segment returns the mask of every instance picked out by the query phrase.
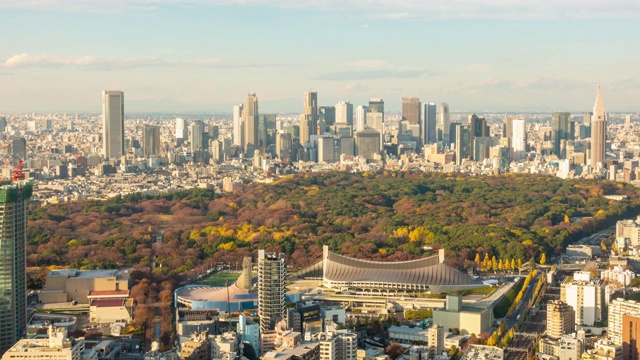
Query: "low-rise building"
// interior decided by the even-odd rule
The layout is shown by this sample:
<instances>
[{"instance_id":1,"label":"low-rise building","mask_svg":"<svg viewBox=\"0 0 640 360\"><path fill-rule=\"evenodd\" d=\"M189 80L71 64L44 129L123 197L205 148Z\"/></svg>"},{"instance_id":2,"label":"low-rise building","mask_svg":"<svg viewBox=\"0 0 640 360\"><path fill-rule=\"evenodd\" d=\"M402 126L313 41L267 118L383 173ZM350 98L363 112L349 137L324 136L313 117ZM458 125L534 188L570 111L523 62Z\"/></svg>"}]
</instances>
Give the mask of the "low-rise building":
<instances>
[{"instance_id":1,"label":"low-rise building","mask_svg":"<svg viewBox=\"0 0 640 360\"><path fill-rule=\"evenodd\" d=\"M462 305L462 296L458 294L447 295L445 309L433 309L433 323L443 326L445 331L451 332L455 328L459 329L461 334L479 334L490 330L492 325L493 315L491 308L487 307L483 308Z\"/></svg>"},{"instance_id":2,"label":"low-rise building","mask_svg":"<svg viewBox=\"0 0 640 360\"><path fill-rule=\"evenodd\" d=\"M44 288L39 294L39 301L44 304L49 303L54 303L75 302L79 304L90 304L91 299L127 298L129 294L129 284L130 274L128 270L114 270L110 269L100 270L88 270L65 269L61 270L52 270L47 274Z\"/></svg>"},{"instance_id":3,"label":"low-rise building","mask_svg":"<svg viewBox=\"0 0 640 360\"><path fill-rule=\"evenodd\" d=\"M461 358L461 360L504 360L504 350L494 346L476 345L475 344L469 346Z\"/></svg>"},{"instance_id":4,"label":"low-rise building","mask_svg":"<svg viewBox=\"0 0 640 360\"><path fill-rule=\"evenodd\" d=\"M4 353L1 360L40 360L44 359L65 360L77 360L81 359L85 350L85 346L84 339L70 339L67 334L67 329L62 327L58 328L50 326L48 330L48 339L21 339Z\"/></svg>"}]
</instances>

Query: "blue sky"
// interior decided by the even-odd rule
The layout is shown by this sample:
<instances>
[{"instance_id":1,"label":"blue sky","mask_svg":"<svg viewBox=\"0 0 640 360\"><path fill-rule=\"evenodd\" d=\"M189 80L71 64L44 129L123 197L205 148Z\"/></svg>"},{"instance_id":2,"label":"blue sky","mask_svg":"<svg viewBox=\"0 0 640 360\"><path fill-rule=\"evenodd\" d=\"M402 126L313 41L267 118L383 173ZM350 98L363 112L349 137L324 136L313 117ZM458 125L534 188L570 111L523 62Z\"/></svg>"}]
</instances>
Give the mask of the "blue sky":
<instances>
[{"instance_id":1,"label":"blue sky","mask_svg":"<svg viewBox=\"0 0 640 360\"><path fill-rule=\"evenodd\" d=\"M634 0L606 1L597 0L533 1L499 0L350 0L184 0L0 0L0 113L14 111L101 111L100 92L104 89L125 90L126 111L229 111L233 104L242 102L248 91L257 93L262 111L302 111L302 92L317 90L320 105L331 105L346 99L357 105L366 103L370 97L383 97L389 110L399 110L402 96L418 96L423 101L449 103L452 111L587 111L592 108L599 78L608 112L640 111L640 2Z\"/></svg>"}]
</instances>

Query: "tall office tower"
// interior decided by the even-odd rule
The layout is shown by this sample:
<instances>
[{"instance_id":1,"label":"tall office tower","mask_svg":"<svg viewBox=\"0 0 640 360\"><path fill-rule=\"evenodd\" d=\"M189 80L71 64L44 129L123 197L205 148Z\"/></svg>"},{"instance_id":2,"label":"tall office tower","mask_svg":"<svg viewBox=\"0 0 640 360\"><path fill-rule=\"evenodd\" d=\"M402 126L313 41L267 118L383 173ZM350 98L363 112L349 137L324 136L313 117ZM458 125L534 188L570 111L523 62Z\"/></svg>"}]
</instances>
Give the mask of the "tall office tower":
<instances>
[{"instance_id":1,"label":"tall office tower","mask_svg":"<svg viewBox=\"0 0 640 360\"><path fill-rule=\"evenodd\" d=\"M381 113L383 114L382 118L384 122L384 103L383 99L379 98L371 98L369 102L368 111L371 112L376 112Z\"/></svg>"},{"instance_id":2,"label":"tall office tower","mask_svg":"<svg viewBox=\"0 0 640 360\"><path fill-rule=\"evenodd\" d=\"M190 144L191 148L192 156L194 156L196 151L204 150L204 124L201 120L196 120L189 126L190 134Z\"/></svg>"},{"instance_id":3,"label":"tall office tower","mask_svg":"<svg viewBox=\"0 0 640 360\"><path fill-rule=\"evenodd\" d=\"M11 140L11 144L10 148L12 156L17 159L21 159L26 160L27 155L27 151L26 142L25 138L16 138Z\"/></svg>"},{"instance_id":4,"label":"tall office tower","mask_svg":"<svg viewBox=\"0 0 640 360\"><path fill-rule=\"evenodd\" d=\"M547 308L547 325L546 334L550 337L558 339L563 335L575 333L575 312L571 306L559 300L553 300L548 303Z\"/></svg>"},{"instance_id":5,"label":"tall office tower","mask_svg":"<svg viewBox=\"0 0 640 360\"><path fill-rule=\"evenodd\" d=\"M0 132L4 133L6 131L7 123L6 117L0 117Z\"/></svg>"},{"instance_id":6,"label":"tall office tower","mask_svg":"<svg viewBox=\"0 0 640 360\"><path fill-rule=\"evenodd\" d=\"M380 135L380 150L384 149L383 148L384 142L384 130L383 113L377 112L370 112L366 114L365 129L372 129L377 131Z\"/></svg>"},{"instance_id":7,"label":"tall office tower","mask_svg":"<svg viewBox=\"0 0 640 360\"><path fill-rule=\"evenodd\" d=\"M269 330L274 330L275 324L285 318L285 269L284 254L277 255L275 252L265 252L265 250L259 250L258 255L258 310L260 321L260 329L262 333Z\"/></svg>"},{"instance_id":8,"label":"tall office tower","mask_svg":"<svg viewBox=\"0 0 640 360\"><path fill-rule=\"evenodd\" d=\"M299 129L300 134L299 139L299 143L303 146L310 140L312 123L311 122L305 114L300 114Z\"/></svg>"},{"instance_id":9,"label":"tall office tower","mask_svg":"<svg viewBox=\"0 0 640 360\"><path fill-rule=\"evenodd\" d=\"M334 125L336 122L336 107L332 106L320 106L318 112L318 121L323 120L324 120L324 125L328 127Z\"/></svg>"},{"instance_id":10,"label":"tall office tower","mask_svg":"<svg viewBox=\"0 0 640 360\"><path fill-rule=\"evenodd\" d=\"M471 132L470 128L468 124L456 124L455 131L455 139L456 165L462 164L462 161L471 158Z\"/></svg>"},{"instance_id":11,"label":"tall office tower","mask_svg":"<svg viewBox=\"0 0 640 360\"><path fill-rule=\"evenodd\" d=\"M312 135L317 135L318 121L318 117L317 92L305 92L304 95L303 114L305 118L304 126L308 126L308 137L300 140L303 145L305 141L309 141L309 137ZM303 125L301 123L301 130Z\"/></svg>"},{"instance_id":12,"label":"tall office tower","mask_svg":"<svg viewBox=\"0 0 640 360\"><path fill-rule=\"evenodd\" d=\"M592 114L591 112L584 112L583 115L583 125L587 126L591 126L591 122Z\"/></svg>"},{"instance_id":13,"label":"tall office tower","mask_svg":"<svg viewBox=\"0 0 640 360\"><path fill-rule=\"evenodd\" d=\"M277 133L276 136L276 154L280 160L291 160L292 156L292 134L288 133Z\"/></svg>"},{"instance_id":14,"label":"tall office tower","mask_svg":"<svg viewBox=\"0 0 640 360\"><path fill-rule=\"evenodd\" d=\"M566 159L566 141L571 140L569 123L571 115L567 112L555 112L552 116L551 126L552 130L552 140L553 146L552 153L562 159Z\"/></svg>"},{"instance_id":15,"label":"tall office tower","mask_svg":"<svg viewBox=\"0 0 640 360\"><path fill-rule=\"evenodd\" d=\"M254 150L258 148L259 142L259 136L258 132L259 128L258 100L256 94L249 94L242 110L243 127L244 133L243 144L243 148L245 155L250 156L253 154Z\"/></svg>"},{"instance_id":16,"label":"tall office tower","mask_svg":"<svg viewBox=\"0 0 640 360\"><path fill-rule=\"evenodd\" d=\"M188 136L188 129L186 120L182 118L176 118L175 132L176 140L176 146L180 146L187 140Z\"/></svg>"},{"instance_id":17,"label":"tall office tower","mask_svg":"<svg viewBox=\"0 0 640 360\"><path fill-rule=\"evenodd\" d=\"M26 253L27 205L32 193L32 183L19 182L8 185L0 186L0 319L0 354L2 354L21 338L26 333L27 311L27 304Z\"/></svg>"},{"instance_id":18,"label":"tall office tower","mask_svg":"<svg viewBox=\"0 0 640 360\"><path fill-rule=\"evenodd\" d=\"M473 158L475 157L473 144L476 137L489 137L490 135L488 126L484 117L479 117L475 114L468 116L470 128L470 137L471 157Z\"/></svg>"},{"instance_id":19,"label":"tall office tower","mask_svg":"<svg viewBox=\"0 0 640 360\"><path fill-rule=\"evenodd\" d=\"M121 91L113 91L105 90L102 97L103 113L102 112L103 122L103 155L107 158L120 158L124 153L124 93Z\"/></svg>"},{"instance_id":20,"label":"tall office tower","mask_svg":"<svg viewBox=\"0 0 640 360\"><path fill-rule=\"evenodd\" d=\"M160 127L151 125L145 125L143 129L143 149L144 157L148 158L152 155L159 155L161 146L160 139Z\"/></svg>"},{"instance_id":21,"label":"tall office tower","mask_svg":"<svg viewBox=\"0 0 640 360\"><path fill-rule=\"evenodd\" d=\"M527 138L526 129L526 123L524 119L512 119L512 129L511 142L514 156L514 160L520 160L524 158L526 153Z\"/></svg>"},{"instance_id":22,"label":"tall office tower","mask_svg":"<svg viewBox=\"0 0 640 360\"><path fill-rule=\"evenodd\" d=\"M259 136L258 143L260 148L267 149L269 145L275 144L275 132L276 118L276 114L260 114L259 117L259 130L258 128Z\"/></svg>"},{"instance_id":23,"label":"tall office tower","mask_svg":"<svg viewBox=\"0 0 640 360\"><path fill-rule=\"evenodd\" d=\"M358 156L367 160L373 160L376 154L379 154L381 148L380 146L382 134L376 130L370 129L366 129L356 133L355 138L356 153Z\"/></svg>"},{"instance_id":24,"label":"tall office tower","mask_svg":"<svg viewBox=\"0 0 640 360\"><path fill-rule=\"evenodd\" d=\"M411 124L419 124L420 118L421 118L420 113L421 108L419 98L415 97L410 98L404 97L402 99L402 120L407 121Z\"/></svg>"},{"instance_id":25,"label":"tall office tower","mask_svg":"<svg viewBox=\"0 0 640 360\"><path fill-rule=\"evenodd\" d=\"M433 324L433 326L428 329L428 339L429 351L430 355L429 358L435 358L435 356L440 355L444 352L445 348L444 343L445 338L444 329L443 325Z\"/></svg>"},{"instance_id":26,"label":"tall office tower","mask_svg":"<svg viewBox=\"0 0 640 360\"><path fill-rule=\"evenodd\" d=\"M605 146L606 144L606 137L607 115L605 111L605 106L602 97L600 84L598 84L597 96L595 101L591 125L591 167L596 168L598 163L602 163L606 158Z\"/></svg>"},{"instance_id":27,"label":"tall office tower","mask_svg":"<svg viewBox=\"0 0 640 360\"><path fill-rule=\"evenodd\" d=\"M243 123L242 119L243 105L241 104L233 107L233 144L243 149L244 148L243 139Z\"/></svg>"},{"instance_id":28,"label":"tall office tower","mask_svg":"<svg viewBox=\"0 0 640 360\"><path fill-rule=\"evenodd\" d=\"M355 130L356 132L361 131L365 129L366 118L366 114L367 114L369 110L368 106L359 106L356 108L355 115Z\"/></svg>"},{"instance_id":29,"label":"tall office tower","mask_svg":"<svg viewBox=\"0 0 640 360\"><path fill-rule=\"evenodd\" d=\"M353 125L354 115L353 110L353 106L350 102L346 101L340 101L335 107L335 122L339 124L346 124Z\"/></svg>"},{"instance_id":30,"label":"tall office tower","mask_svg":"<svg viewBox=\"0 0 640 360\"><path fill-rule=\"evenodd\" d=\"M505 116L503 119L502 137L505 138L512 139L513 133L513 122L514 118L509 116Z\"/></svg>"},{"instance_id":31,"label":"tall office tower","mask_svg":"<svg viewBox=\"0 0 640 360\"><path fill-rule=\"evenodd\" d=\"M428 144L437 143L437 111L435 103L423 103L422 106L420 119L421 139L423 145Z\"/></svg>"},{"instance_id":32,"label":"tall office tower","mask_svg":"<svg viewBox=\"0 0 640 360\"><path fill-rule=\"evenodd\" d=\"M439 125L441 129L442 133L442 141L448 143L450 138L450 116L449 107L448 103L444 102L440 106L440 114Z\"/></svg>"}]
</instances>

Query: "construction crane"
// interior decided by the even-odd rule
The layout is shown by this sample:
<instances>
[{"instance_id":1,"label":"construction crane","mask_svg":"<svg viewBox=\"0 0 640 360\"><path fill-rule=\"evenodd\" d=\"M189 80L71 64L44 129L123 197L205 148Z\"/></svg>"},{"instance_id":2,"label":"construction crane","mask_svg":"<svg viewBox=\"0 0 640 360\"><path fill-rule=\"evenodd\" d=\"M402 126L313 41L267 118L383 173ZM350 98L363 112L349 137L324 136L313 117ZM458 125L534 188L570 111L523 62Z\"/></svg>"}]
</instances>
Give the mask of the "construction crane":
<instances>
[{"instance_id":1,"label":"construction crane","mask_svg":"<svg viewBox=\"0 0 640 360\"><path fill-rule=\"evenodd\" d=\"M23 161L21 158L18 162L17 166L14 168L13 173L13 181L16 181L25 179L25 175L23 171Z\"/></svg>"}]
</instances>

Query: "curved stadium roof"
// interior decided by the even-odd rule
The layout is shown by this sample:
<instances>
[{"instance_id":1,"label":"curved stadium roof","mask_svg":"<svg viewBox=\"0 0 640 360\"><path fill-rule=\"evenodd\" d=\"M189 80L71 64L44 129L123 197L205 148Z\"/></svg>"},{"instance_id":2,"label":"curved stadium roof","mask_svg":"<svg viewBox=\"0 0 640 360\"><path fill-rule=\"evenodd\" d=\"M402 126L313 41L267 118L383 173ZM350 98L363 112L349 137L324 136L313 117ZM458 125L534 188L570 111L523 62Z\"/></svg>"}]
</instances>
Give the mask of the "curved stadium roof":
<instances>
[{"instance_id":1,"label":"curved stadium roof","mask_svg":"<svg viewBox=\"0 0 640 360\"><path fill-rule=\"evenodd\" d=\"M460 287L465 288L482 286L482 284L466 274L439 261L439 255L416 260L397 262L382 262L363 260L351 258L326 251L324 262L324 279L333 282L356 283L374 283L407 284L434 287Z\"/></svg>"}]
</instances>

